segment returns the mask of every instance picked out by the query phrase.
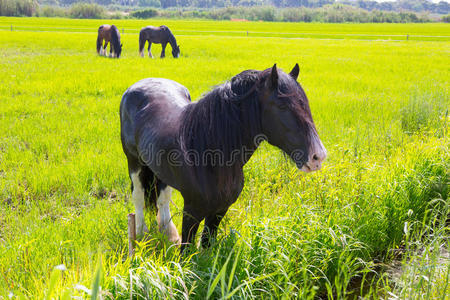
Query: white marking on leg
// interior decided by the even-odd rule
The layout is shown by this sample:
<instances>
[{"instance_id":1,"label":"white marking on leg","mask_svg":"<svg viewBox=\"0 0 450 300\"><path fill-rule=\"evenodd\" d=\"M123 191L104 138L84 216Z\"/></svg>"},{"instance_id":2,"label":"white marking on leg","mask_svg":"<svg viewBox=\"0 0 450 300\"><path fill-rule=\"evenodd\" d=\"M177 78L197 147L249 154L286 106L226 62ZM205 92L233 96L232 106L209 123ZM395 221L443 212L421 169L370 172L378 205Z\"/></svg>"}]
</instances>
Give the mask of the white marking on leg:
<instances>
[{"instance_id":1,"label":"white marking on leg","mask_svg":"<svg viewBox=\"0 0 450 300\"><path fill-rule=\"evenodd\" d=\"M172 189L168 186L161 191L157 200L158 214L157 216L159 231L163 233L168 237L169 241L176 244L180 243L180 238L177 230L172 220L170 212L170 204Z\"/></svg>"},{"instance_id":2,"label":"white marking on leg","mask_svg":"<svg viewBox=\"0 0 450 300\"><path fill-rule=\"evenodd\" d=\"M131 174L131 179L133 183L133 187L132 198L135 208L136 220L136 232L137 236L141 235L145 232L148 232L147 226L146 226L144 217L145 197L144 191L143 187L139 178L140 171Z\"/></svg>"}]
</instances>

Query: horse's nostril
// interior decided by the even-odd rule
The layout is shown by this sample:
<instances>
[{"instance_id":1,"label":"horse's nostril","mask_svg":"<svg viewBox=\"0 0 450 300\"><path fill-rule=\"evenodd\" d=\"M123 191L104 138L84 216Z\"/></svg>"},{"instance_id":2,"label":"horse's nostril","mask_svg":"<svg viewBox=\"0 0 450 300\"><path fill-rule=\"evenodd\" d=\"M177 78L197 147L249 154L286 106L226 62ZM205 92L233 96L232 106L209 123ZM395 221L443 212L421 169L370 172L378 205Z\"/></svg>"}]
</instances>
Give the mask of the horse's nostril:
<instances>
[{"instance_id":1,"label":"horse's nostril","mask_svg":"<svg viewBox=\"0 0 450 300\"><path fill-rule=\"evenodd\" d=\"M315 153L312 158L314 159L312 160L318 160L318 157Z\"/></svg>"}]
</instances>

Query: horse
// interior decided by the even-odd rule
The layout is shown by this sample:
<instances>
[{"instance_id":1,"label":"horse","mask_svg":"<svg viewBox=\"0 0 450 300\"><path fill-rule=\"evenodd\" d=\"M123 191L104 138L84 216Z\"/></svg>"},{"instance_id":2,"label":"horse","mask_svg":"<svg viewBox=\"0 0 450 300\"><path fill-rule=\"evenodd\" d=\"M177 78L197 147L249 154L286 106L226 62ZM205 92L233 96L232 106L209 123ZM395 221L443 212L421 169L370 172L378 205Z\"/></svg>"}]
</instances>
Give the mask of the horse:
<instances>
[{"instance_id":1,"label":"horse","mask_svg":"<svg viewBox=\"0 0 450 300\"><path fill-rule=\"evenodd\" d=\"M121 141L127 161L132 193L136 214L136 229L138 237L148 231L144 218L144 208L156 206L159 231L166 235L170 242L180 244L180 237L170 215L171 188L178 189L184 198L181 240L181 251L194 240L200 221L206 220L201 239L202 247L208 247L217 234L217 228L228 209L238 198L244 185L243 167L263 140L279 148L287 154L301 171L310 172L320 169L323 161L326 157L326 151L319 137L313 121L307 96L297 80L299 72L298 63L288 75L275 65L263 71L247 70L235 75L231 80L219 85L196 102L192 102L187 88L172 80L160 78L149 78L141 80L129 87L123 95L120 106Z\"/></svg>"},{"instance_id":2,"label":"horse","mask_svg":"<svg viewBox=\"0 0 450 300\"><path fill-rule=\"evenodd\" d=\"M143 50L147 41L148 41L148 54L150 58L154 58L151 52L151 47L152 43L160 44L162 45L162 49L160 57L163 58L165 57L165 50L167 43L170 43L172 50L172 54L174 58L178 58L180 54L180 49L177 43L175 38L170 29L167 26L163 25L158 27L151 26L143 27L140 32L139 37L139 52L142 57L144 57Z\"/></svg>"},{"instance_id":3,"label":"horse","mask_svg":"<svg viewBox=\"0 0 450 300\"><path fill-rule=\"evenodd\" d=\"M120 34L118 28L114 25L104 25L100 26L98 30L97 47L97 54L106 56L106 48L110 42L110 57L115 57L119 58L121 54L122 49L122 45L120 41ZM103 40L106 42L102 48Z\"/></svg>"}]
</instances>

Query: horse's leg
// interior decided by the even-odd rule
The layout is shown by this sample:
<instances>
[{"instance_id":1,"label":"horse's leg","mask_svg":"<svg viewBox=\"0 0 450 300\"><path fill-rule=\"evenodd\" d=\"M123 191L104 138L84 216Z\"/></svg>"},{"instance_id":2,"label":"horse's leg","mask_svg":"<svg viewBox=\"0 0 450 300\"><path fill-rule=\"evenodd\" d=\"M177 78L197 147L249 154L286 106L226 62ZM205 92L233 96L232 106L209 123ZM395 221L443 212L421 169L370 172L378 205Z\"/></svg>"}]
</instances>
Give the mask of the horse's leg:
<instances>
[{"instance_id":1,"label":"horse's leg","mask_svg":"<svg viewBox=\"0 0 450 300\"><path fill-rule=\"evenodd\" d=\"M114 57L115 53L113 50L113 45L114 44L110 43L110 48L109 57Z\"/></svg>"},{"instance_id":2,"label":"horse's leg","mask_svg":"<svg viewBox=\"0 0 450 300\"><path fill-rule=\"evenodd\" d=\"M148 229L145 223L144 215L145 199L145 193L144 184L141 179L142 166L137 167L136 168L137 164L130 163L129 159L129 170L130 176L132 183L132 200L134 204L135 208L136 220L136 232L137 236L142 236L144 232L148 232Z\"/></svg>"},{"instance_id":3,"label":"horse's leg","mask_svg":"<svg viewBox=\"0 0 450 300\"><path fill-rule=\"evenodd\" d=\"M176 228L172 221L170 210L171 193L173 189L156 177L149 167L143 166L139 175L140 181L144 190L145 205L147 209L157 206L158 210L158 214L157 216L159 231L163 233L167 236L169 241L178 244L181 242Z\"/></svg>"},{"instance_id":4,"label":"horse's leg","mask_svg":"<svg viewBox=\"0 0 450 300\"><path fill-rule=\"evenodd\" d=\"M166 187L159 190L159 195L157 201L158 212L157 216L159 231L163 233L167 236L169 241L178 245L181 241L177 229L172 221L172 217L170 213L170 205L172 188L170 186L166 186Z\"/></svg>"},{"instance_id":5,"label":"horse's leg","mask_svg":"<svg viewBox=\"0 0 450 300\"><path fill-rule=\"evenodd\" d=\"M100 46L99 54L102 55L103 55L104 51L103 53L103 41L102 39Z\"/></svg>"},{"instance_id":6,"label":"horse's leg","mask_svg":"<svg viewBox=\"0 0 450 300\"><path fill-rule=\"evenodd\" d=\"M221 221L225 215L227 211L226 209L225 211L218 213L216 213L206 217L204 229L202 233L201 244L203 248L205 248L209 247L211 243L211 239L215 239L217 235L217 229Z\"/></svg>"},{"instance_id":7,"label":"horse's leg","mask_svg":"<svg viewBox=\"0 0 450 300\"><path fill-rule=\"evenodd\" d=\"M148 56L151 58L153 58L153 56L151 52L151 48L152 44L149 40L148 51Z\"/></svg>"},{"instance_id":8,"label":"horse's leg","mask_svg":"<svg viewBox=\"0 0 450 300\"><path fill-rule=\"evenodd\" d=\"M143 51L145 46L146 40L144 40L140 38L139 43L139 53L141 57L144 57L144 53Z\"/></svg>"},{"instance_id":9,"label":"horse's leg","mask_svg":"<svg viewBox=\"0 0 450 300\"><path fill-rule=\"evenodd\" d=\"M183 213L182 232L182 242L180 250L183 252L187 246L193 242L200 223L202 221L203 217L201 217L196 214L195 214L194 210L190 208L185 206L184 209Z\"/></svg>"},{"instance_id":10,"label":"horse's leg","mask_svg":"<svg viewBox=\"0 0 450 300\"><path fill-rule=\"evenodd\" d=\"M162 50L160 58L164 58L165 56L165 50L167 43L163 43L161 44L162 46Z\"/></svg>"},{"instance_id":11,"label":"horse's leg","mask_svg":"<svg viewBox=\"0 0 450 300\"><path fill-rule=\"evenodd\" d=\"M108 43L105 39L105 43L103 48L104 52L103 50L104 56L106 56L106 49L108 45Z\"/></svg>"}]
</instances>

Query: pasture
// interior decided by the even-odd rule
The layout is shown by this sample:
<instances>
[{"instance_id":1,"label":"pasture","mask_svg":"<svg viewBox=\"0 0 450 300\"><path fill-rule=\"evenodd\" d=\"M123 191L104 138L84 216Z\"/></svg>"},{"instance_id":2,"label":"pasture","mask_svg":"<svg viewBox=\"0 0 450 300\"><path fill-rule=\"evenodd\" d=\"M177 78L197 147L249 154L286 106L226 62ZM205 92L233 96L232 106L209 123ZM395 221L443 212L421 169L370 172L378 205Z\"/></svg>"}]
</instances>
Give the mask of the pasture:
<instances>
[{"instance_id":1,"label":"pasture","mask_svg":"<svg viewBox=\"0 0 450 300\"><path fill-rule=\"evenodd\" d=\"M33 18L0 18L0 299L14 296L29 298L88 296L88 290L101 293L104 298L305 298L386 297L394 295L405 298L423 297L444 299L449 293L450 263L443 253L449 246L449 148L450 24L304 24L155 20L76 20ZM186 86L194 99L245 69L267 69L275 63L288 72L298 62L300 66L299 80L308 96L316 127L328 154L321 171L305 175L276 148L264 143L245 167L246 186L220 226L218 240L210 249L198 249L188 256L180 258L176 249L167 244L159 233L153 213L146 214L152 238L140 244L133 260L127 257L127 214L133 211L127 167L120 142L118 109L122 94L133 83L145 77L167 77ZM138 31L142 26L165 24L171 28L181 49L181 58L150 59L138 56ZM123 47L121 59L110 59L98 56L95 48L98 25L115 23L121 31ZM175 191L171 209L176 227L181 230L182 197ZM403 266L398 277L385 271L394 258ZM161 47L155 44L151 51L158 58Z\"/></svg>"}]
</instances>

